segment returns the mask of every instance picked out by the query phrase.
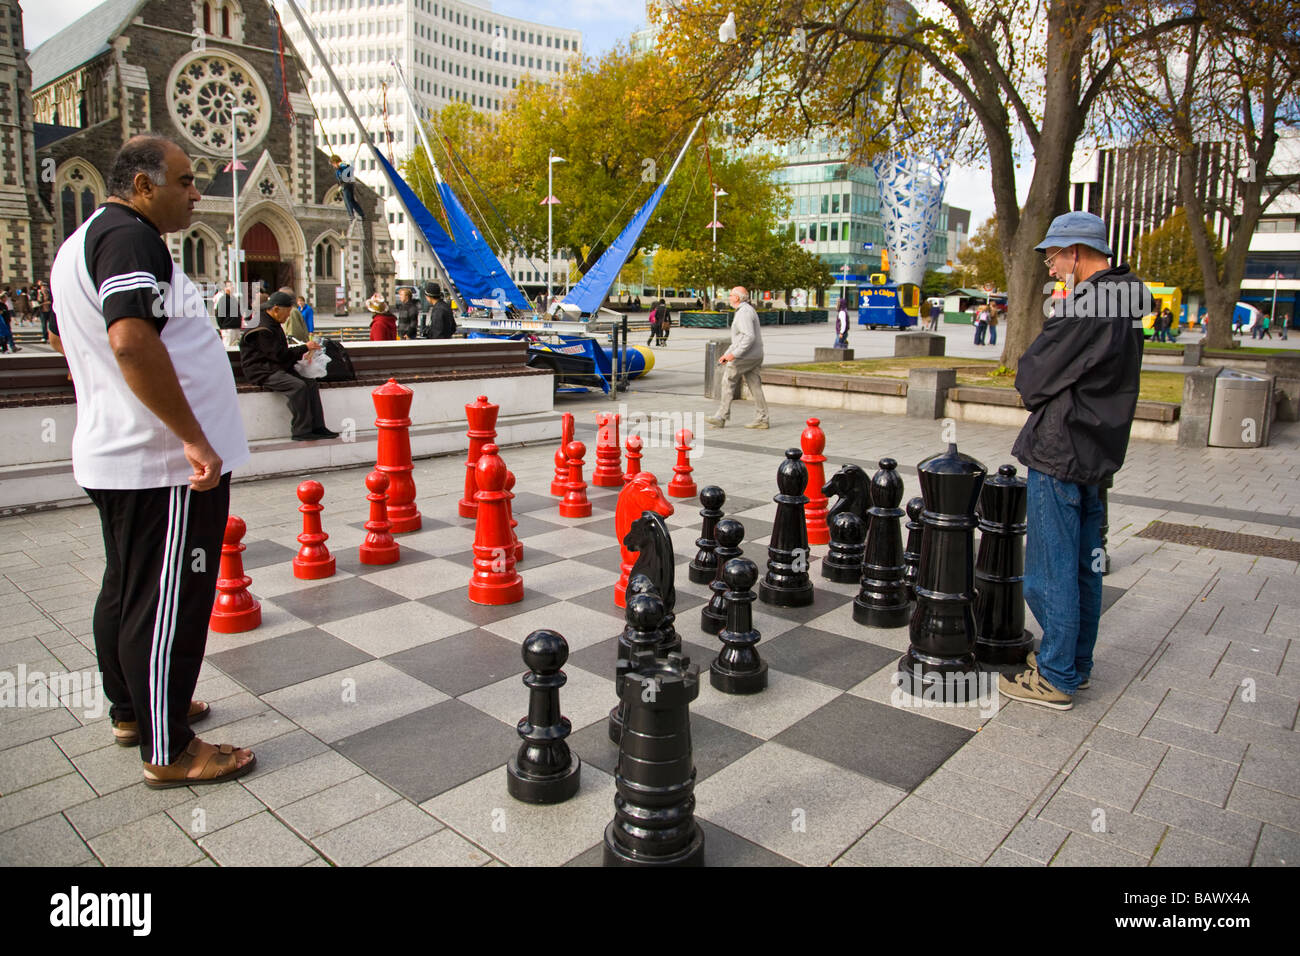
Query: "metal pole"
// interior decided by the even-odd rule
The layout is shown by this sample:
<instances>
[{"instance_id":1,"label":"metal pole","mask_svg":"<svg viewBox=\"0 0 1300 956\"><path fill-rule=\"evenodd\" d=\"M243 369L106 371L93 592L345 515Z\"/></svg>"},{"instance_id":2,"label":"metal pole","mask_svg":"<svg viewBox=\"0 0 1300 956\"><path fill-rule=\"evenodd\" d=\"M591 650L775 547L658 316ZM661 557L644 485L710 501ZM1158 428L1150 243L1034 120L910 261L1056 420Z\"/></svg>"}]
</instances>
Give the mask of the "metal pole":
<instances>
[{"instance_id":1,"label":"metal pole","mask_svg":"<svg viewBox=\"0 0 1300 956\"><path fill-rule=\"evenodd\" d=\"M231 133L232 155L231 165L232 187L233 243L232 280L235 286L237 302L242 304L243 292L240 276L240 234L238 204L238 168L236 122L237 116L248 112L245 108L234 107L232 100L231 121Z\"/></svg>"},{"instance_id":2,"label":"metal pole","mask_svg":"<svg viewBox=\"0 0 1300 956\"><path fill-rule=\"evenodd\" d=\"M548 221L548 246L546 296L544 303L544 310L549 308L552 294L553 254L553 204L551 200L553 196L553 163L554 154L553 149L548 149L548 182L547 199Z\"/></svg>"}]
</instances>

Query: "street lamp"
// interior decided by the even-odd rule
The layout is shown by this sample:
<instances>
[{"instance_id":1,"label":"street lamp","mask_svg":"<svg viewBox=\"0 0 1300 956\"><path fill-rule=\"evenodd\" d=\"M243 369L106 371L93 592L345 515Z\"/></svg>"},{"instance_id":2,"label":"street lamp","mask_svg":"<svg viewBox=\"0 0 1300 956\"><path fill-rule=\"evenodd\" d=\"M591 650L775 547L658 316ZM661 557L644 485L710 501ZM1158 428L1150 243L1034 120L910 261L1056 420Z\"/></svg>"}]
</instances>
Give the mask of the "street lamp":
<instances>
[{"instance_id":1,"label":"street lamp","mask_svg":"<svg viewBox=\"0 0 1300 956\"><path fill-rule=\"evenodd\" d=\"M546 299L544 305L544 309L550 305L553 273L553 206L559 202L553 195L553 168L555 163L566 162L563 158L555 155L553 150L548 150L548 194L543 204L547 206L548 216L548 242Z\"/></svg>"},{"instance_id":2,"label":"street lamp","mask_svg":"<svg viewBox=\"0 0 1300 956\"><path fill-rule=\"evenodd\" d=\"M231 101L231 134L232 156L230 167L232 181L233 249L231 268L231 277L236 289L237 302L243 300L239 267L240 251L240 237L238 203L238 185L237 172L246 168L239 161L237 155L238 140L236 130L236 117L242 114L248 114L252 111L242 107L236 107Z\"/></svg>"},{"instance_id":3,"label":"street lamp","mask_svg":"<svg viewBox=\"0 0 1300 956\"><path fill-rule=\"evenodd\" d=\"M712 232L712 243L714 251L716 251L716 237L717 229L723 227L718 219L717 208L717 201L719 197L728 195L728 193L720 187L715 187L713 194L713 221L708 225Z\"/></svg>"}]
</instances>

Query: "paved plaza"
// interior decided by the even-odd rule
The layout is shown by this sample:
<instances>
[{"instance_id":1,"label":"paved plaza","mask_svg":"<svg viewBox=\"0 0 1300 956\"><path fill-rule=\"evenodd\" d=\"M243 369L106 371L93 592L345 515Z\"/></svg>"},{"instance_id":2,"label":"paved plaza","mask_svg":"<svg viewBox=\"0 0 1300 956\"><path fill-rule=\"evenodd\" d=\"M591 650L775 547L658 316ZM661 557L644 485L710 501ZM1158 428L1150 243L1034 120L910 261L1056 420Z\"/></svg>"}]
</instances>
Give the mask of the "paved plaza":
<instances>
[{"instance_id":1,"label":"paved plaza","mask_svg":"<svg viewBox=\"0 0 1300 956\"><path fill-rule=\"evenodd\" d=\"M612 602L618 566L611 491L592 488L592 518L563 520L549 494L555 444L502 449L517 478L515 511L524 548L525 601L504 607L477 607L466 600L473 524L456 516L465 473L463 456L417 460L414 474L424 530L400 537L402 562L378 569L357 562L366 511L363 468L322 473L324 522L340 571L323 583L293 578L299 475L233 485L231 510L247 522L245 565L264 612L260 629L211 637L196 697L212 703L212 718L195 728L204 739L254 748L259 766L249 777L217 786L151 792L142 783L138 751L114 746L108 720L78 706L0 707L0 863L55 865L599 865L603 829L613 816L615 748L605 736L621 613ZM755 606L771 683L756 697L726 697L704 682L691 712L698 815L710 865L1293 865L1300 860L1300 580L1297 562L1137 537L1152 520L1300 542L1300 425L1278 426L1267 449L1195 449L1135 440L1110 496L1110 572L1092 685L1066 714L1026 705L925 708L890 683L908 631L862 628L849 614L856 587L825 582L814 563L815 606L797 610ZM700 393L701 342L724 333L676 329L652 376L615 402L597 395L557 397L556 409L577 415L580 439L594 449L596 410L642 413L665 428L698 427L695 481L725 488L727 513L746 525L745 555L762 564L773 517L776 468L810 415L822 418L829 472L850 461L874 471L879 457L897 458L908 498L917 493L915 463L942 449L940 422L773 405L771 431L745 431L749 403L737 403L732 427L710 431L699 419L714 408ZM0 519L0 671L49 674L95 668L90 616L103 564L98 515L89 504ZM571 649L561 707L574 724L570 744L583 761L581 792L560 806L530 807L508 797L504 764L519 744L514 725L528 708L519 648L526 634L543 626L563 633ZM706 668L720 645L696 625L707 592L685 575L699 530L698 501L673 499L678 627L692 660ZM993 470L1010 459L1014 428L957 422L958 446ZM804 360L833 337L828 327L764 330L769 362ZM643 465L667 485L674 456L666 441L647 449ZM858 355L892 354L892 334L854 332ZM996 356L1001 349L968 346L969 328L948 329L950 354Z\"/></svg>"}]
</instances>

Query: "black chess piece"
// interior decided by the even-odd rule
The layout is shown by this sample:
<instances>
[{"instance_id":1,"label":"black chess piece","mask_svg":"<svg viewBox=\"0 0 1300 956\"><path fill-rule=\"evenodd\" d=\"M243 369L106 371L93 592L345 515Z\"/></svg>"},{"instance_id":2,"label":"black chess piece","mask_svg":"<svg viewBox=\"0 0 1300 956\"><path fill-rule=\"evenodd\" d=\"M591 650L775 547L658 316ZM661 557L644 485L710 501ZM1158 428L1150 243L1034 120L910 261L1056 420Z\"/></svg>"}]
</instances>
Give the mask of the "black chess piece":
<instances>
[{"instance_id":1,"label":"black chess piece","mask_svg":"<svg viewBox=\"0 0 1300 956\"><path fill-rule=\"evenodd\" d=\"M649 653L659 656L668 656L662 651L663 629L665 614L663 602L647 575L633 574L629 581L625 609L626 627L619 640L620 656L616 664L615 686L620 702L609 713L607 727L608 739L617 744L621 738L626 716L626 707L622 700L622 690L627 674L640 654Z\"/></svg>"},{"instance_id":2,"label":"black chess piece","mask_svg":"<svg viewBox=\"0 0 1300 956\"><path fill-rule=\"evenodd\" d=\"M924 508L924 499L917 495L908 501L906 507L908 536L903 554L905 568L904 579L910 601L916 601L915 585L920 557L920 551L923 529L921 518Z\"/></svg>"},{"instance_id":3,"label":"black chess piece","mask_svg":"<svg viewBox=\"0 0 1300 956\"><path fill-rule=\"evenodd\" d=\"M663 517L657 513L646 510L632 525L624 541L625 546L638 554L629 573L629 578L642 573L649 577L663 603L665 615L662 628L665 633L663 654L680 649L681 641L675 629L675 556L669 531Z\"/></svg>"},{"instance_id":4,"label":"black chess piece","mask_svg":"<svg viewBox=\"0 0 1300 956\"><path fill-rule=\"evenodd\" d=\"M777 475L778 493L774 498L777 508L768 550L767 572L759 588L759 600L780 607L804 607L813 603L814 593L808 570L810 556L804 510L809 498L804 494L808 479L807 466L801 461L802 449L792 448L787 450Z\"/></svg>"},{"instance_id":5,"label":"black chess piece","mask_svg":"<svg viewBox=\"0 0 1300 956\"><path fill-rule=\"evenodd\" d=\"M827 556L823 559L821 573L824 578L840 583L858 583L861 577L865 550L866 525L856 514L846 509L829 520L831 538Z\"/></svg>"},{"instance_id":6,"label":"black chess piece","mask_svg":"<svg viewBox=\"0 0 1300 956\"><path fill-rule=\"evenodd\" d=\"M916 586L917 608L910 621L910 647L899 663L901 686L917 697L965 703L979 698L978 667L974 654L975 626L973 611L973 535L977 522L974 511L987 470L978 460L959 452L955 443L946 450L919 463L918 475L925 506L922 516L923 532Z\"/></svg>"},{"instance_id":7,"label":"black chess piece","mask_svg":"<svg viewBox=\"0 0 1300 956\"><path fill-rule=\"evenodd\" d=\"M571 731L571 722L560 713L559 691L568 679L561 669L567 660L569 649L564 637L552 630L536 630L527 637L522 648L523 659L529 671L522 679L530 691L528 715L517 723L517 732L523 740L518 752L507 764L507 789L511 796L524 802L542 804L560 803L574 795L580 787L581 759L570 752L566 739Z\"/></svg>"},{"instance_id":8,"label":"black chess piece","mask_svg":"<svg viewBox=\"0 0 1300 956\"><path fill-rule=\"evenodd\" d=\"M717 546L715 554L718 564L714 580L710 583L711 599L701 610L701 627L707 633L717 635L726 624L726 613L725 594L727 589L722 573L725 565L729 560L743 556L740 545L744 538L744 528L741 522L733 518L723 518L718 521L715 531Z\"/></svg>"},{"instance_id":9,"label":"black chess piece","mask_svg":"<svg viewBox=\"0 0 1300 956\"><path fill-rule=\"evenodd\" d=\"M698 550L688 567L689 580L698 584L708 584L713 580L717 572L715 529L717 523L725 514L722 508L725 501L725 492L720 487L711 485L700 489L699 500L702 506L700 513L703 519L701 535L696 541Z\"/></svg>"},{"instance_id":10,"label":"black chess piece","mask_svg":"<svg viewBox=\"0 0 1300 956\"><path fill-rule=\"evenodd\" d=\"M824 495L836 494L837 498L828 511L828 523L837 515L845 511L850 511L866 524L866 513L870 505L870 479L864 470L856 464L844 464L832 477L827 480L822 489Z\"/></svg>"},{"instance_id":11,"label":"black chess piece","mask_svg":"<svg viewBox=\"0 0 1300 956\"><path fill-rule=\"evenodd\" d=\"M715 689L730 694L751 694L761 692L767 685L767 664L761 659L756 646L762 635L753 627L752 612L756 597L752 589L758 578L757 566L745 557L729 560L722 571L728 589L725 596L727 603L727 626L719 633L724 648L710 666L710 682Z\"/></svg>"},{"instance_id":12,"label":"black chess piece","mask_svg":"<svg viewBox=\"0 0 1300 956\"><path fill-rule=\"evenodd\" d=\"M1006 464L998 469L997 475L985 481L980 494L980 542L974 573L975 583L976 657L982 663L1002 665L1023 663L1032 645L1032 635L1026 630L1023 592L1024 570L1024 535L1026 531L1027 489L1025 479L1017 477L1014 465Z\"/></svg>"},{"instance_id":13,"label":"black chess piece","mask_svg":"<svg viewBox=\"0 0 1300 956\"><path fill-rule=\"evenodd\" d=\"M659 659L649 650L640 653L624 684L622 698L628 713L621 741L616 772L615 816L604 832L604 866L696 866L704 864L704 836L693 816L695 772L691 742L689 704L699 695L699 667L677 653Z\"/></svg>"},{"instance_id":14,"label":"black chess piece","mask_svg":"<svg viewBox=\"0 0 1300 956\"><path fill-rule=\"evenodd\" d=\"M855 621L866 626L882 628L900 627L907 624L913 609L905 584L900 520L904 513L898 506L903 494L903 483L894 459L884 458L879 461L880 468L872 478L871 487L872 507L869 511L870 523L868 528L860 590L854 601L853 616Z\"/></svg>"}]
</instances>

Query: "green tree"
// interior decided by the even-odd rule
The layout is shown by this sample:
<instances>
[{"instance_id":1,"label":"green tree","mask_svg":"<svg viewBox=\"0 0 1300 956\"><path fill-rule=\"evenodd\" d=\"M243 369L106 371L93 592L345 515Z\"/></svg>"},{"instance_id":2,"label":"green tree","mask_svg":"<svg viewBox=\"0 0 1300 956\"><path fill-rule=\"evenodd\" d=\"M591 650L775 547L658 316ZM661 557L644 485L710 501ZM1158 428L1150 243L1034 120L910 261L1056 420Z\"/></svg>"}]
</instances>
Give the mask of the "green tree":
<instances>
[{"instance_id":1,"label":"green tree","mask_svg":"<svg viewBox=\"0 0 1300 956\"><path fill-rule=\"evenodd\" d=\"M1204 290L1204 279L1197 256L1196 246L1184 211L1180 206L1160 227L1138 239L1133 269L1145 280L1156 281L1180 288L1185 293L1203 294ZM1222 244L1207 222L1203 227L1216 262L1221 264L1223 256Z\"/></svg>"},{"instance_id":2,"label":"green tree","mask_svg":"<svg viewBox=\"0 0 1300 956\"><path fill-rule=\"evenodd\" d=\"M937 270L927 270L925 274L921 288L922 297L929 298L942 296L952 288L957 280L956 273L941 272Z\"/></svg>"},{"instance_id":3,"label":"green tree","mask_svg":"<svg viewBox=\"0 0 1300 956\"><path fill-rule=\"evenodd\" d=\"M962 286L977 288L989 283L999 290L1006 289L1006 278L999 234L998 221L995 216L990 218L971 234L966 244L958 254L958 272Z\"/></svg>"}]
</instances>

